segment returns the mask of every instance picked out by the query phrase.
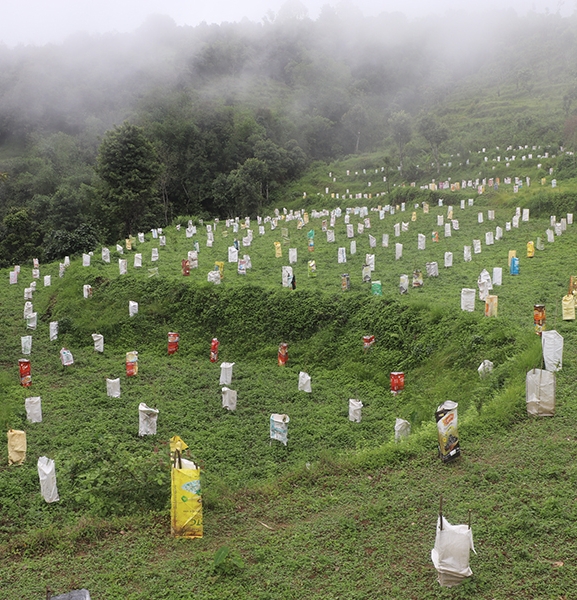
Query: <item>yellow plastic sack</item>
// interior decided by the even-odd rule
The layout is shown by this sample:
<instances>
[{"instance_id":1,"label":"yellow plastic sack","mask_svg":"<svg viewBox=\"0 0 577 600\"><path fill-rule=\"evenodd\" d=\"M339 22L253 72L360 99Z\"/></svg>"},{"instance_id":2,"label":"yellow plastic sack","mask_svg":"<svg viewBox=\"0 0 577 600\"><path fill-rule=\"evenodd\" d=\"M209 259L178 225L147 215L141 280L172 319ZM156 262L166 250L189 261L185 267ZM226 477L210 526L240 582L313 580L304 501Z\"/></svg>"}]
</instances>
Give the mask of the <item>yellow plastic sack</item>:
<instances>
[{"instance_id":1,"label":"yellow plastic sack","mask_svg":"<svg viewBox=\"0 0 577 600\"><path fill-rule=\"evenodd\" d=\"M516 257L516 250L509 250L508 257L508 265L509 269L511 265L511 259L514 257Z\"/></svg>"},{"instance_id":2,"label":"yellow plastic sack","mask_svg":"<svg viewBox=\"0 0 577 600\"><path fill-rule=\"evenodd\" d=\"M562 298L562 308L563 320L575 320L576 316L575 313L575 298L572 294L568 294Z\"/></svg>"},{"instance_id":3,"label":"yellow plastic sack","mask_svg":"<svg viewBox=\"0 0 577 600\"><path fill-rule=\"evenodd\" d=\"M275 257L278 258L282 257L282 252L281 243L279 242L274 242L275 250Z\"/></svg>"},{"instance_id":4,"label":"yellow plastic sack","mask_svg":"<svg viewBox=\"0 0 577 600\"><path fill-rule=\"evenodd\" d=\"M19 430L14 430L10 429L7 433L8 443L8 464L10 465L14 464L19 465L23 463L26 457L26 451L27 447L26 438L26 432Z\"/></svg>"},{"instance_id":5,"label":"yellow plastic sack","mask_svg":"<svg viewBox=\"0 0 577 600\"><path fill-rule=\"evenodd\" d=\"M199 538L203 537L203 527L200 479L200 469L180 468L172 468L171 473L171 532L174 537Z\"/></svg>"},{"instance_id":6,"label":"yellow plastic sack","mask_svg":"<svg viewBox=\"0 0 577 600\"><path fill-rule=\"evenodd\" d=\"M534 243L533 241L529 241L528 243L527 241L527 257L530 258L534 257L535 249Z\"/></svg>"},{"instance_id":7,"label":"yellow plastic sack","mask_svg":"<svg viewBox=\"0 0 577 600\"><path fill-rule=\"evenodd\" d=\"M224 262L222 261L215 261L215 266L217 266L219 270L221 279L221 281L224 277Z\"/></svg>"},{"instance_id":8,"label":"yellow plastic sack","mask_svg":"<svg viewBox=\"0 0 577 600\"><path fill-rule=\"evenodd\" d=\"M188 446L178 435L174 436L170 439L170 452L172 453L179 449L180 453L188 448Z\"/></svg>"}]
</instances>

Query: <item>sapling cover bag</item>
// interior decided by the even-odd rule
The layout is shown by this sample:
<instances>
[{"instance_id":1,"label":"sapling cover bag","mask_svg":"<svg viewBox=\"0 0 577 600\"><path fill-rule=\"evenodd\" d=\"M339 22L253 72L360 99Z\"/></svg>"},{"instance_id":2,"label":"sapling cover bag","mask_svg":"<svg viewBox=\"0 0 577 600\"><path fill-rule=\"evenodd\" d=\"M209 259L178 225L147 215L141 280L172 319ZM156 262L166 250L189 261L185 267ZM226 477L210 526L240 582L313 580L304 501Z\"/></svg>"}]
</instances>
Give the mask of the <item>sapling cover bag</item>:
<instances>
[{"instance_id":1,"label":"sapling cover bag","mask_svg":"<svg viewBox=\"0 0 577 600\"><path fill-rule=\"evenodd\" d=\"M400 294L405 294L408 292L409 282L409 278L407 274L402 274L400 277L399 290Z\"/></svg>"},{"instance_id":2,"label":"sapling cover bag","mask_svg":"<svg viewBox=\"0 0 577 600\"><path fill-rule=\"evenodd\" d=\"M528 414L539 416L554 416L555 412L556 377L554 372L538 369L533 369L526 374L526 404Z\"/></svg>"},{"instance_id":3,"label":"sapling cover bag","mask_svg":"<svg viewBox=\"0 0 577 600\"><path fill-rule=\"evenodd\" d=\"M398 442L406 438L410 435L411 427L410 423L406 420L400 418L396 418L394 430L395 430L395 442Z\"/></svg>"},{"instance_id":4,"label":"sapling cover bag","mask_svg":"<svg viewBox=\"0 0 577 600\"><path fill-rule=\"evenodd\" d=\"M563 344L564 338L555 330L550 331L543 331L541 336L542 340L542 345L543 357L545 365L545 369L552 372L562 370L563 348Z\"/></svg>"},{"instance_id":5,"label":"sapling cover bag","mask_svg":"<svg viewBox=\"0 0 577 600\"><path fill-rule=\"evenodd\" d=\"M83 254L83 259L82 263L84 267L88 267L90 266L91 256L88 254Z\"/></svg>"},{"instance_id":6,"label":"sapling cover bag","mask_svg":"<svg viewBox=\"0 0 577 600\"><path fill-rule=\"evenodd\" d=\"M485 317L497 317L498 313L498 296L494 295L487 295L485 301Z\"/></svg>"},{"instance_id":7,"label":"sapling cover bag","mask_svg":"<svg viewBox=\"0 0 577 600\"><path fill-rule=\"evenodd\" d=\"M271 414L270 419L270 436L271 440L274 439L279 441L287 446L288 426L290 419L287 414Z\"/></svg>"},{"instance_id":8,"label":"sapling cover bag","mask_svg":"<svg viewBox=\"0 0 577 600\"><path fill-rule=\"evenodd\" d=\"M470 262L472 259L471 251L471 247L469 246L464 246L464 261L466 262Z\"/></svg>"},{"instance_id":9,"label":"sapling cover bag","mask_svg":"<svg viewBox=\"0 0 577 600\"><path fill-rule=\"evenodd\" d=\"M122 275L127 273L127 259L119 259L118 263L119 265L119 274Z\"/></svg>"},{"instance_id":10,"label":"sapling cover bag","mask_svg":"<svg viewBox=\"0 0 577 600\"><path fill-rule=\"evenodd\" d=\"M19 368L20 382L23 387L31 387L31 364L29 359L19 359Z\"/></svg>"},{"instance_id":11,"label":"sapling cover bag","mask_svg":"<svg viewBox=\"0 0 577 600\"><path fill-rule=\"evenodd\" d=\"M37 324L37 314L38 313L34 312L26 319L27 323L27 328L29 329L36 330Z\"/></svg>"},{"instance_id":12,"label":"sapling cover bag","mask_svg":"<svg viewBox=\"0 0 577 600\"><path fill-rule=\"evenodd\" d=\"M470 549L475 552L473 543L472 532L467 525L451 525L442 515L438 520L434 547L431 553L432 561L438 573L438 581L442 586L449 587L457 585L472 574L469 564Z\"/></svg>"},{"instance_id":13,"label":"sapling cover bag","mask_svg":"<svg viewBox=\"0 0 577 600\"><path fill-rule=\"evenodd\" d=\"M192 461L177 457L171 470L171 532L174 537L193 538L203 538L203 525L201 491L200 470Z\"/></svg>"},{"instance_id":14,"label":"sapling cover bag","mask_svg":"<svg viewBox=\"0 0 577 600\"><path fill-rule=\"evenodd\" d=\"M575 320L576 316L575 315L575 298L572 294L568 294L562 298L562 308L563 320Z\"/></svg>"},{"instance_id":15,"label":"sapling cover bag","mask_svg":"<svg viewBox=\"0 0 577 600\"><path fill-rule=\"evenodd\" d=\"M27 415L27 420L32 423L37 423L42 422L41 397L30 397L25 399L25 407Z\"/></svg>"},{"instance_id":16,"label":"sapling cover bag","mask_svg":"<svg viewBox=\"0 0 577 600\"><path fill-rule=\"evenodd\" d=\"M225 386L222 389L222 407L232 411L236 410L237 398L237 390L232 390Z\"/></svg>"},{"instance_id":17,"label":"sapling cover bag","mask_svg":"<svg viewBox=\"0 0 577 600\"><path fill-rule=\"evenodd\" d=\"M483 361L478 368L478 372L480 376L480 377L484 377L490 373L492 372L494 365L490 360L483 360Z\"/></svg>"},{"instance_id":18,"label":"sapling cover bag","mask_svg":"<svg viewBox=\"0 0 577 600\"><path fill-rule=\"evenodd\" d=\"M121 396L120 387L120 378L114 379L110 379L106 378L107 390L107 396L119 398Z\"/></svg>"},{"instance_id":19,"label":"sapling cover bag","mask_svg":"<svg viewBox=\"0 0 577 600\"><path fill-rule=\"evenodd\" d=\"M11 429L7 432L8 444L8 465L19 465L23 463L26 457L27 442L26 441L26 434L24 431Z\"/></svg>"},{"instance_id":20,"label":"sapling cover bag","mask_svg":"<svg viewBox=\"0 0 577 600\"><path fill-rule=\"evenodd\" d=\"M63 366L68 366L73 365L74 361L71 351L65 348L62 348L60 352L60 356L61 360Z\"/></svg>"},{"instance_id":21,"label":"sapling cover bag","mask_svg":"<svg viewBox=\"0 0 577 600\"><path fill-rule=\"evenodd\" d=\"M138 268L142 267L142 254L140 253L136 253L134 256L134 265L132 265L136 268Z\"/></svg>"},{"instance_id":22,"label":"sapling cover bag","mask_svg":"<svg viewBox=\"0 0 577 600\"><path fill-rule=\"evenodd\" d=\"M427 262L426 264L426 268L427 276L430 277L438 277L438 263L436 262Z\"/></svg>"},{"instance_id":23,"label":"sapling cover bag","mask_svg":"<svg viewBox=\"0 0 577 600\"><path fill-rule=\"evenodd\" d=\"M83 285L83 295L85 299L88 298L92 297L92 288L90 285L86 284L87 285Z\"/></svg>"},{"instance_id":24,"label":"sapling cover bag","mask_svg":"<svg viewBox=\"0 0 577 600\"><path fill-rule=\"evenodd\" d=\"M138 312L138 303L134 301L129 301L129 317L131 317L135 316Z\"/></svg>"},{"instance_id":25,"label":"sapling cover bag","mask_svg":"<svg viewBox=\"0 0 577 600\"><path fill-rule=\"evenodd\" d=\"M152 248L151 253L151 262L153 262L158 261L159 257L159 255L158 248Z\"/></svg>"},{"instance_id":26,"label":"sapling cover bag","mask_svg":"<svg viewBox=\"0 0 577 600\"><path fill-rule=\"evenodd\" d=\"M30 355L31 353L32 341L32 336L22 336L21 339L21 351L23 355Z\"/></svg>"},{"instance_id":27,"label":"sapling cover bag","mask_svg":"<svg viewBox=\"0 0 577 600\"><path fill-rule=\"evenodd\" d=\"M126 377L135 376L138 374L138 351L130 351L126 353Z\"/></svg>"},{"instance_id":28,"label":"sapling cover bag","mask_svg":"<svg viewBox=\"0 0 577 600\"><path fill-rule=\"evenodd\" d=\"M444 257L444 264L445 268L452 267L453 261L453 253L451 252L445 252Z\"/></svg>"},{"instance_id":29,"label":"sapling cover bag","mask_svg":"<svg viewBox=\"0 0 577 600\"><path fill-rule=\"evenodd\" d=\"M280 343L277 356L277 361L279 366L283 366L287 363L288 359L288 344L286 343Z\"/></svg>"},{"instance_id":30,"label":"sapling cover bag","mask_svg":"<svg viewBox=\"0 0 577 600\"><path fill-rule=\"evenodd\" d=\"M468 288L463 288L461 291L461 310L467 311L469 312L473 312L475 308L475 296L476 294L474 289Z\"/></svg>"},{"instance_id":31,"label":"sapling cover bag","mask_svg":"<svg viewBox=\"0 0 577 600\"><path fill-rule=\"evenodd\" d=\"M502 268L500 267L494 267L493 269L492 284L494 286L498 285L502 285Z\"/></svg>"},{"instance_id":32,"label":"sapling cover bag","mask_svg":"<svg viewBox=\"0 0 577 600\"><path fill-rule=\"evenodd\" d=\"M103 262L110 263L110 251L108 248L104 247L102 249L102 258Z\"/></svg>"},{"instance_id":33,"label":"sapling cover bag","mask_svg":"<svg viewBox=\"0 0 577 600\"><path fill-rule=\"evenodd\" d=\"M363 405L361 401L354 399L349 399L349 421L360 423L362 417L361 413Z\"/></svg>"},{"instance_id":34,"label":"sapling cover bag","mask_svg":"<svg viewBox=\"0 0 577 600\"><path fill-rule=\"evenodd\" d=\"M295 264L297 261L297 249L295 248L289 248L289 263L291 264Z\"/></svg>"},{"instance_id":35,"label":"sapling cover bag","mask_svg":"<svg viewBox=\"0 0 577 600\"><path fill-rule=\"evenodd\" d=\"M104 349L104 338L102 334L98 334L94 333L96 334L92 334L92 336L94 343L94 351L103 353Z\"/></svg>"},{"instance_id":36,"label":"sapling cover bag","mask_svg":"<svg viewBox=\"0 0 577 600\"><path fill-rule=\"evenodd\" d=\"M435 413L435 418L437 423L439 455L444 463L454 459L460 455L460 449L457 425L457 411L458 403L451 401L446 401L438 407Z\"/></svg>"},{"instance_id":37,"label":"sapling cover bag","mask_svg":"<svg viewBox=\"0 0 577 600\"><path fill-rule=\"evenodd\" d=\"M150 408L144 403L139 403L139 436L152 435L156 434L157 428L157 419L159 411L158 409Z\"/></svg>"},{"instance_id":38,"label":"sapling cover bag","mask_svg":"<svg viewBox=\"0 0 577 600\"><path fill-rule=\"evenodd\" d=\"M301 371L299 374L298 390L310 393L312 392L311 383L311 377L306 373Z\"/></svg>"},{"instance_id":39,"label":"sapling cover bag","mask_svg":"<svg viewBox=\"0 0 577 600\"><path fill-rule=\"evenodd\" d=\"M347 253L346 248L339 248L337 254L337 261L340 265L347 262Z\"/></svg>"},{"instance_id":40,"label":"sapling cover bag","mask_svg":"<svg viewBox=\"0 0 577 600\"><path fill-rule=\"evenodd\" d=\"M55 465L54 460L48 458L42 455L37 462L37 466L42 496L47 503L50 503L59 501L59 497L57 487L55 471Z\"/></svg>"},{"instance_id":41,"label":"sapling cover bag","mask_svg":"<svg viewBox=\"0 0 577 600\"><path fill-rule=\"evenodd\" d=\"M51 277L50 275L46 275L45 277L44 275L44 287L48 287L51 286Z\"/></svg>"},{"instance_id":42,"label":"sapling cover bag","mask_svg":"<svg viewBox=\"0 0 577 600\"><path fill-rule=\"evenodd\" d=\"M220 385L230 385L232 380L232 375L233 367L235 363L223 362L221 364Z\"/></svg>"},{"instance_id":43,"label":"sapling cover bag","mask_svg":"<svg viewBox=\"0 0 577 600\"><path fill-rule=\"evenodd\" d=\"M282 286L287 288L291 287L291 283L293 275L293 270L291 266L283 266L282 269Z\"/></svg>"},{"instance_id":44,"label":"sapling cover bag","mask_svg":"<svg viewBox=\"0 0 577 600\"><path fill-rule=\"evenodd\" d=\"M218 358L218 351L220 342L217 338L213 338L211 341L210 356L210 362L217 362Z\"/></svg>"}]
</instances>

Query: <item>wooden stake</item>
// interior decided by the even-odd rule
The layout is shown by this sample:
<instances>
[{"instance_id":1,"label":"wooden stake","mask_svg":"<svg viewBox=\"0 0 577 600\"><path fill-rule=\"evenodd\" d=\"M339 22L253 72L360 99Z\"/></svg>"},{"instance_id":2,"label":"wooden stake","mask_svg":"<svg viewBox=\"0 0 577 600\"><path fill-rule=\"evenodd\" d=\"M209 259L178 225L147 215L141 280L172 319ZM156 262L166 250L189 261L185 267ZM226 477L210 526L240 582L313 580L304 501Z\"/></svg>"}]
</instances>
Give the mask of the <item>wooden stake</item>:
<instances>
[{"instance_id":1,"label":"wooden stake","mask_svg":"<svg viewBox=\"0 0 577 600\"><path fill-rule=\"evenodd\" d=\"M443 513L442 514L443 506L443 497L441 494L440 498L439 509L439 513L440 529L442 532L443 528L443 519L442 521Z\"/></svg>"}]
</instances>

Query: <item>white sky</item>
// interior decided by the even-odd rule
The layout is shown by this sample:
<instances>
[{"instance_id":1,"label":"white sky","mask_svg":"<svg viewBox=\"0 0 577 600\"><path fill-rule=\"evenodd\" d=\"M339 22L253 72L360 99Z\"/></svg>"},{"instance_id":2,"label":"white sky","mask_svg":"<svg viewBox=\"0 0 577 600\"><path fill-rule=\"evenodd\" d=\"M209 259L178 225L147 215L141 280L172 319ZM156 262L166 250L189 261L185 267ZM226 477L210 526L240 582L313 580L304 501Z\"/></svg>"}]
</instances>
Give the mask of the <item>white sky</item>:
<instances>
[{"instance_id":1,"label":"white sky","mask_svg":"<svg viewBox=\"0 0 577 600\"><path fill-rule=\"evenodd\" d=\"M128 32L138 28L150 14L170 15L178 25L196 25L204 21L211 23L240 21L245 17L254 22L260 22L269 11L277 12L285 0L84 0L0 0L0 41L11 47L18 44L31 44L42 45L49 42L60 43L71 34L81 31L93 33ZM365 16L397 11L405 13L408 17L423 16L433 13L444 13L447 9L482 10L511 7L521 15L530 10L542 13L547 10L552 13L559 12L565 16L574 12L577 0L355 0L348 3L357 5ZM340 0L300 0L307 8L309 18L316 19L322 6L326 4L337 5Z\"/></svg>"}]
</instances>

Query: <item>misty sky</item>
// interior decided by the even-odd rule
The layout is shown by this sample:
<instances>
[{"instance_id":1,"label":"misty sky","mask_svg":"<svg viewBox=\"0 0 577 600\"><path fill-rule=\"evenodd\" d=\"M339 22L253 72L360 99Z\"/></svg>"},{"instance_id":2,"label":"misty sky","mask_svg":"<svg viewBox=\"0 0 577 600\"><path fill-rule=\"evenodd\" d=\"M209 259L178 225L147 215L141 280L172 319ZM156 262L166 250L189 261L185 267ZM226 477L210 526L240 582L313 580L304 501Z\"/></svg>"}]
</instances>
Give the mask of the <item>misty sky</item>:
<instances>
[{"instance_id":1,"label":"misty sky","mask_svg":"<svg viewBox=\"0 0 577 600\"><path fill-rule=\"evenodd\" d=\"M276 14L286 0L47 0L1 0L0 5L3 9L0 18L0 41L11 47L18 44L31 44L42 45L49 42L60 43L69 36L80 31L93 33L122 32L132 31L140 26L149 14L167 14L179 25L196 25L202 22L213 23L240 21L245 17L252 21L259 22L271 11ZM552 13L559 12L565 16L575 11L576 0L355 0L347 4L355 4L365 16L397 11L405 13L408 17L425 16L431 13L443 14L448 9L486 10L510 7L524 15L529 9L541 13L547 10ZM301 0L308 10L308 16L313 19L317 17L322 6L326 4L337 6L340 0Z\"/></svg>"}]
</instances>

